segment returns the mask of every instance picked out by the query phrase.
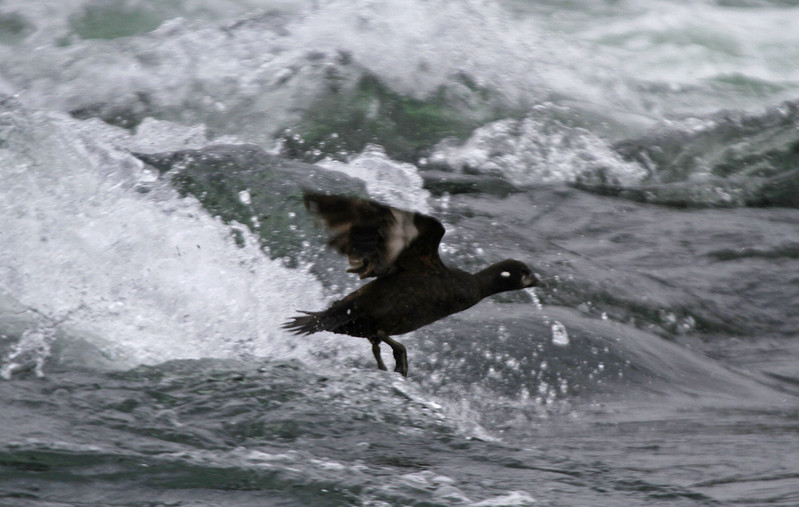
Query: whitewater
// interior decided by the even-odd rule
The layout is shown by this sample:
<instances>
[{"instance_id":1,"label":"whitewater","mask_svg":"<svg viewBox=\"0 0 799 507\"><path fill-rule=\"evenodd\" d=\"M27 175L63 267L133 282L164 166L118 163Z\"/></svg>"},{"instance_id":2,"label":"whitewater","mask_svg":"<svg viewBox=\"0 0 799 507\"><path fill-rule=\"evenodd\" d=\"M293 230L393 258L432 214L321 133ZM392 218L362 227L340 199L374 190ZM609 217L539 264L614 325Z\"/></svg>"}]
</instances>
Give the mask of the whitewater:
<instances>
[{"instance_id":1,"label":"whitewater","mask_svg":"<svg viewBox=\"0 0 799 507\"><path fill-rule=\"evenodd\" d=\"M795 427L799 406L799 48L799 5L778 0L566 2L531 0L408 1L136 0L36 2L7 0L0 3L0 505L136 505L796 505L799 501L799 441ZM358 195L437 217L448 229L440 247L443 262L474 271L506 257L524 260L546 281L540 288L494 296L462 313L403 336L411 367L407 378L377 370L365 340L326 333L297 338L279 327L299 310L320 310L360 285L301 203L302 189Z\"/></svg>"}]
</instances>

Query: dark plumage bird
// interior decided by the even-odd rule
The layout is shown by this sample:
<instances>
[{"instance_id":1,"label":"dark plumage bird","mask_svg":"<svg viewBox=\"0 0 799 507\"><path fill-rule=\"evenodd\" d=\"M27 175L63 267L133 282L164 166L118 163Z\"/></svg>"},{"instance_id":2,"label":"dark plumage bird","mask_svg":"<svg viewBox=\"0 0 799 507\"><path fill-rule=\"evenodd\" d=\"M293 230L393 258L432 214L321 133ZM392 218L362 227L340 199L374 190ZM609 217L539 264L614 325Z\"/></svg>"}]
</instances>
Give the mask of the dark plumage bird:
<instances>
[{"instance_id":1,"label":"dark plumage bird","mask_svg":"<svg viewBox=\"0 0 799 507\"><path fill-rule=\"evenodd\" d=\"M326 311L308 312L285 323L283 327L297 334L308 334L325 331L367 338L370 342L379 369L386 369L381 357L379 344L385 341L392 349L396 364L395 370L406 377L408 368L406 348L390 336L410 332L447 316L467 309L491 294L534 286L540 282L526 264L516 260L504 260L473 274L445 266L439 257L438 248L445 229L439 221L424 214L405 211L365 199L306 192L303 197L306 208L321 217L333 233L328 245L349 257L350 272L358 273L361 279L369 277L376 278L330 306Z\"/></svg>"}]
</instances>

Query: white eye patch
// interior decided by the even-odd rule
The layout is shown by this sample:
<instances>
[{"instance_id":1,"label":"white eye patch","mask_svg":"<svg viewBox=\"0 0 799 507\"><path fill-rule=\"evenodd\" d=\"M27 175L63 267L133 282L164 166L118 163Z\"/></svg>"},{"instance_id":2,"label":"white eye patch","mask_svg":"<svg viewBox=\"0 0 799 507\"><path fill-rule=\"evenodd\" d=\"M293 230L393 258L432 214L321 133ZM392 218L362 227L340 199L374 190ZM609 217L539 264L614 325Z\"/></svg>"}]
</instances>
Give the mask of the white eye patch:
<instances>
[{"instance_id":1,"label":"white eye patch","mask_svg":"<svg viewBox=\"0 0 799 507\"><path fill-rule=\"evenodd\" d=\"M509 271L504 271L500 273L500 276L507 278L511 276Z\"/></svg>"}]
</instances>

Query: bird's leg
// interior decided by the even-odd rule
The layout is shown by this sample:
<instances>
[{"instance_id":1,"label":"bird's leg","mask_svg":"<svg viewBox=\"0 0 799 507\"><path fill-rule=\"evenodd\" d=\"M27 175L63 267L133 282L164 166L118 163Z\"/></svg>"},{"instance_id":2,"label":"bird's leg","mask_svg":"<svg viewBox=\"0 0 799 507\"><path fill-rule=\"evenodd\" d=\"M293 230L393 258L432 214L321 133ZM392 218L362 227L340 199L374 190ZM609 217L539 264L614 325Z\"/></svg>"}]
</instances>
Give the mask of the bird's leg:
<instances>
[{"instance_id":1,"label":"bird's leg","mask_svg":"<svg viewBox=\"0 0 799 507\"><path fill-rule=\"evenodd\" d=\"M398 372L407 377L408 367L407 355L405 346L399 342L391 338L381 331L378 334L381 340L391 346L395 360L395 372Z\"/></svg>"},{"instance_id":2,"label":"bird's leg","mask_svg":"<svg viewBox=\"0 0 799 507\"><path fill-rule=\"evenodd\" d=\"M381 353L379 343L380 345L381 338L368 338L372 345L372 350L375 358L377 362L378 368L385 371L387 369L381 357Z\"/></svg>"}]
</instances>

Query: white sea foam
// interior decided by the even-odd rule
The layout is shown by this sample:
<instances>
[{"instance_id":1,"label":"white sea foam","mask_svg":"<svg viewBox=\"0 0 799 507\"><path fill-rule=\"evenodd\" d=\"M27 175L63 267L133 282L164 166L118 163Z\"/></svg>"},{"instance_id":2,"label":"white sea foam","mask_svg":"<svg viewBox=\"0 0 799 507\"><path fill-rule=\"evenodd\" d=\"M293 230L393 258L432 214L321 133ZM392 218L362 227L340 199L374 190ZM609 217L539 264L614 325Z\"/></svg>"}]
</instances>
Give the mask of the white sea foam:
<instances>
[{"instance_id":1,"label":"white sea foam","mask_svg":"<svg viewBox=\"0 0 799 507\"><path fill-rule=\"evenodd\" d=\"M687 2L638 0L630 5L638 4L636 8L619 11L620 16L609 15L603 23L586 23L573 32L579 38L599 45L618 58L619 63L631 74L645 79L681 85L696 84L704 80L721 76L744 76L771 82L799 80L799 68L794 64L799 56L799 32L796 28L796 17L799 13L799 6L785 2L763 2L755 8L737 8L733 5L722 5L718 2Z\"/></svg>"},{"instance_id":2,"label":"white sea foam","mask_svg":"<svg viewBox=\"0 0 799 507\"><path fill-rule=\"evenodd\" d=\"M198 8L197 2L186 3L186 12L157 14L166 21L154 31L116 39L80 39L71 30L68 19L82 13L83 2L68 2L52 10L14 3L10 7L30 19L34 32L11 47L0 46L0 72L6 77L7 85L27 106L68 111L111 110L147 116L153 110L162 118L213 125L223 133L242 136L268 146L274 133L294 123L331 86L347 86L367 72L400 93L426 99L444 87L456 102L460 96L465 111L472 109L476 85L489 91L498 101L516 106L535 103L555 89L593 103L630 102L624 83L608 71L612 66L594 54L590 59L573 54L564 62L564 44L559 40L542 36L532 24L512 19L499 4L477 0L460 2L391 0L385 1L339 0L309 3L306 9L279 5L276 13L271 2L253 2L249 14L234 2L223 2L242 17L236 22L219 7ZM196 13L220 11L218 18Z\"/></svg>"},{"instance_id":3,"label":"white sea foam","mask_svg":"<svg viewBox=\"0 0 799 507\"><path fill-rule=\"evenodd\" d=\"M5 0L2 11L20 16L29 28L12 44L0 44L0 91L15 93L29 106L67 111L111 105L147 116L149 111L190 124L207 123L223 134L235 134L268 146L274 133L291 124L333 85L347 87L368 71L397 92L426 98L442 89L463 100L463 111L475 110L473 85L481 87L501 101L520 107L560 98L621 119L657 117L668 111L701 106L717 109L736 101L765 105L796 96L799 67L793 64L797 58L796 6L782 5L736 8L712 2L632 1L624 4L581 4L575 7L543 2L414 0L338 0L321 2L273 0L193 0L176 7L156 2L120 2L163 22L156 30L115 39L81 39L70 24L100 4L76 0L51 3Z\"/></svg>"},{"instance_id":4,"label":"white sea foam","mask_svg":"<svg viewBox=\"0 0 799 507\"><path fill-rule=\"evenodd\" d=\"M288 269L278 260L271 260L261 252L254 237L245 233L246 246L236 247L227 226L207 214L193 198L180 199L170 187L157 185L154 191L146 195L135 191L140 177L148 178L140 162L114 145L123 134L98 122L81 122L58 114L27 111L12 104L0 117L0 179L4 182L0 191L0 290L31 310L49 330L30 329L20 342L20 354L38 350L47 355L46 338L55 336L53 329L91 341L122 366L181 358L258 356L309 357L308 351L278 327L298 308L314 308L323 305L321 284L304 269Z\"/></svg>"},{"instance_id":5,"label":"white sea foam","mask_svg":"<svg viewBox=\"0 0 799 507\"><path fill-rule=\"evenodd\" d=\"M569 127L549 117L549 112L545 106L534 108L530 116L522 120L507 119L494 122L477 129L465 143L444 142L439 145L430 159L434 163L444 165L456 170L468 169L490 174L497 173L520 185L555 182L571 182L583 178L594 181L601 177L609 183L636 184L648 175L647 170L636 163L623 160L606 142L587 130L581 128Z\"/></svg>"},{"instance_id":6,"label":"white sea foam","mask_svg":"<svg viewBox=\"0 0 799 507\"><path fill-rule=\"evenodd\" d=\"M428 200L429 192L423 188L423 181L414 165L391 160L379 146L368 145L362 153L354 157L346 163L328 159L318 162L318 166L331 170L342 172L356 178L363 180L371 197L385 203L404 209L422 212L429 212Z\"/></svg>"}]
</instances>

